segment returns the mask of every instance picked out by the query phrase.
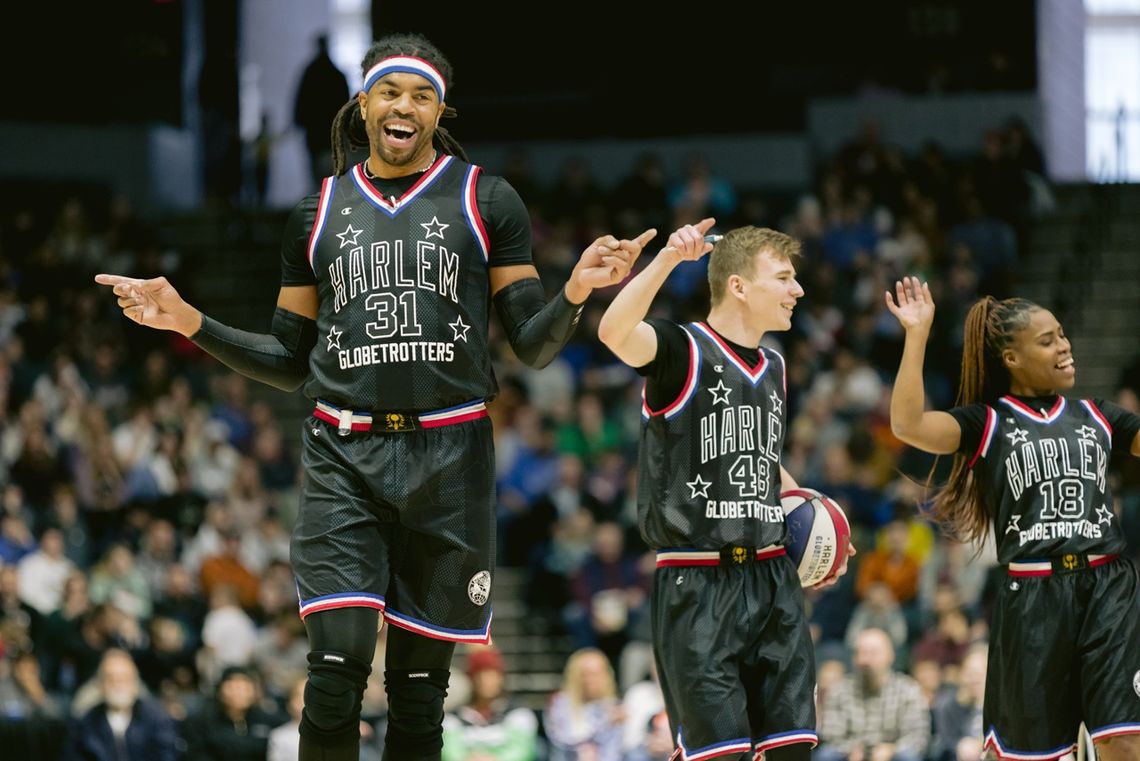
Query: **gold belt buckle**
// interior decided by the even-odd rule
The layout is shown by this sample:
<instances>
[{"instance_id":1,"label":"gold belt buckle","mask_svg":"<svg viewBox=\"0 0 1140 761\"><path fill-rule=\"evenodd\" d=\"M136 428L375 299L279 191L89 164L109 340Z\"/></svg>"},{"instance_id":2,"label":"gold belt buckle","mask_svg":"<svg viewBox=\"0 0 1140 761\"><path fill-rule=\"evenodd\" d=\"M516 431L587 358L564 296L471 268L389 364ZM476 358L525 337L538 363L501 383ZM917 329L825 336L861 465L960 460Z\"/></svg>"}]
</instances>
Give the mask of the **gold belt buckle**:
<instances>
[{"instance_id":1,"label":"gold belt buckle","mask_svg":"<svg viewBox=\"0 0 1140 761\"><path fill-rule=\"evenodd\" d=\"M416 420L413 416L400 413L383 413L381 420L381 427L383 431L390 432L400 432L416 430Z\"/></svg>"}]
</instances>

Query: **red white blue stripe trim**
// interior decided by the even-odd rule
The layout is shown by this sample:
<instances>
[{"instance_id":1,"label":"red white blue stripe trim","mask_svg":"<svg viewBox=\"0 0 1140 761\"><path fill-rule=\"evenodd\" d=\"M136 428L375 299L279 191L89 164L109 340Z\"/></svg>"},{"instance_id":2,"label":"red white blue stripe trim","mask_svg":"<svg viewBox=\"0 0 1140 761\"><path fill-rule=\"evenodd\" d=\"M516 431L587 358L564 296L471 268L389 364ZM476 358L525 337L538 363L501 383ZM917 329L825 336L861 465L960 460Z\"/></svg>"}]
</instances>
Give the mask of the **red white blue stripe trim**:
<instances>
[{"instance_id":1,"label":"red white blue stripe trim","mask_svg":"<svg viewBox=\"0 0 1140 761\"><path fill-rule=\"evenodd\" d=\"M476 189L478 177L482 168L471 164L467 170L464 181L462 196L462 207L465 219L480 248L485 263L489 262L490 244L489 237L477 207L476 194Z\"/></svg>"},{"instance_id":2,"label":"red white blue stripe trim","mask_svg":"<svg viewBox=\"0 0 1140 761\"><path fill-rule=\"evenodd\" d=\"M768 736L756 744L755 749L754 761L762 761L763 753L774 748L800 743L810 743L812 748L818 744L818 737L816 732L808 730L793 730Z\"/></svg>"},{"instance_id":3,"label":"red white blue stripe trim","mask_svg":"<svg viewBox=\"0 0 1140 761\"><path fill-rule=\"evenodd\" d=\"M1112 427L1098 407L1091 400L1080 400L1082 404L1100 427L1104 430L1108 438L1109 447L1111 448L1112 438Z\"/></svg>"},{"instance_id":4,"label":"red white blue stripe trim","mask_svg":"<svg viewBox=\"0 0 1140 761\"><path fill-rule=\"evenodd\" d=\"M773 350L771 350L774 355L779 358L782 370L783 391L786 398L787 395L787 367L786 360L780 352ZM763 355L763 350L761 350L761 355Z\"/></svg>"},{"instance_id":5,"label":"red white blue stripe trim","mask_svg":"<svg viewBox=\"0 0 1140 761\"><path fill-rule=\"evenodd\" d=\"M1089 736L1093 739L1094 742L1111 737L1134 734L1140 734L1140 723L1121 723L1106 726L1089 732Z\"/></svg>"},{"instance_id":6,"label":"red white blue stripe trim","mask_svg":"<svg viewBox=\"0 0 1140 761\"><path fill-rule=\"evenodd\" d=\"M749 367L706 323L694 322L693 327L700 331L717 345L728 360L740 370L750 381L754 387L760 381L770 364L763 349L759 349L759 363L754 367Z\"/></svg>"},{"instance_id":7,"label":"red white blue stripe trim","mask_svg":"<svg viewBox=\"0 0 1140 761\"><path fill-rule=\"evenodd\" d=\"M490 632L492 613L488 610L487 621L482 629L470 630L451 629L430 624L388 609L384 613L385 620L392 625L434 639L459 643L466 643L489 644L491 639Z\"/></svg>"},{"instance_id":8,"label":"red white blue stripe trim","mask_svg":"<svg viewBox=\"0 0 1140 761\"><path fill-rule=\"evenodd\" d=\"M709 551L674 548L658 550L656 556L656 568L673 567L716 566L721 565L721 553L717 551ZM785 547L778 545L770 545L756 551L756 560L764 560L787 554Z\"/></svg>"},{"instance_id":9,"label":"red white blue stripe trim","mask_svg":"<svg viewBox=\"0 0 1140 761\"><path fill-rule=\"evenodd\" d=\"M689 750L684 744L681 731L678 731L677 743L682 761L703 761L721 756L750 752L753 748L750 738L743 738L731 740L707 746L699 749Z\"/></svg>"},{"instance_id":10,"label":"red white blue stripe trim","mask_svg":"<svg viewBox=\"0 0 1140 761\"><path fill-rule=\"evenodd\" d=\"M642 415L645 420L653 416L662 416L666 419L670 419L682 411L697 390L700 372L701 356L700 346L689 331L683 329L689 343L690 355L688 374L682 391L676 400L660 411L653 411L648 404L644 384L642 391Z\"/></svg>"},{"instance_id":11,"label":"red white blue stripe trim","mask_svg":"<svg viewBox=\"0 0 1140 761\"><path fill-rule=\"evenodd\" d=\"M383 612L386 606L384 598L378 595L360 592L346 592L319 596L308 600L299 602L299 612L302 619L315 612L332 609L352 607L362 607L375 609Z\"/></svg>"},{"instance_id":12,"label":"red white blue stripe trim","mask_svg":"<svg viewBox=\"0 0 1140 761\"><path fill-rule=\"evenodd\" d=\"M335 190L336 176L330 176L323 179L319 199L316 217L307 247L307 258L311 268L314 267L314 257L318 241L326 226L332 199Z\"/></svg>"},{"instance_id":13,"label":"red white blue stripe trim","mask_svg":"<svg viewBox=\"0 0 1140 761\"><path fill-rule=\"evenodd\" d=\"M454 158L447 154L441 154L429 170L401 196L393 201L386 197L375 188L365 174L363 163L355 165L350 173L354 185L360 194L375 207L391 218L395 217L400 211L416 199L436 182L453 162Z\"/></svg>"},{"instance_id":14,"label":"red white blue stripe trim","mask_svg":"<svg viewBox=\"0 0 1140 761\"><path fill-rule=\"evenodd\" d=\"M485 401L481 400L474 401L432 412L419 414L418 418L423 428L430 428L461 423L486 416L487 412Z\"/></svg>"},{"instance_id":15,"label":"red white blue stripe trim","mask_svg":"<svg viewBox=\"0 0 1140 761\"><path fill-rule=\"evenodd\" d=\"M366 94L380 78L390 73L410 73L419 75L428 80L436 91L441 102L445 101L446 86L444 78L437 68L422 58L411 56L393 56L382 59L370 68L365 77L363 90Z\"/></svg>"},{"instance_id":16,"label":"red white blue stripe trim","mask_svg":"<svg viewBox=\"0 0 1140 761\"><path fill-rule=\"evenodd\" d=\"M1007 395L1000 398L1000 401L1008 406L1014 411L1034 421L1049 424L1055 421L1062 413L1066 407L1066 401L1063 396L1059 396L1052 409L1047 413L1043 415L1012 396Z\"/></svg>"},{"instance_id":17,"label":"red white blue stripe trim","mask_svg":"<svg viewBox=\"0 0 1140 761\"><path fill-rule=\"evenodd\" d=\"M982 437L980 439L978 448L973 457L970 461L968 467L972 468L979 459L985 457L993 441L997 426L998 418L995 410L987 405L986 408L986 421Z\"/></svg>"},{"instance_id":18,"label":"red white blue stripe trim","mask_svg":"<svg viewBox=\"0 0 1140 761\"><path fill-rule=\"evenodd\" d=\"M1010 562L1008 566L1008 575L1016 577L1041 577L1053 575L1052 561L1046 560L1033 559L1029 560ZM1116 559L1119 555L1113 554L1091 554L1087 556L1089 568L1104 565Z\"/></svg>"},{"instance_id":19,"label":"red white blue stripe trim","mask_svg":"<svg viewBox=\"0 0 1140 761\"><path fill-rule=\"evenodd\" d=\"M984 749L992 749L1000 761L1056 761L1075 750L1077 746L1075 742L1051 750L1040 752L1018 751L1004 748L997 737L995 730L991 728L985 738Z\"/></svg>"}]
</instances>

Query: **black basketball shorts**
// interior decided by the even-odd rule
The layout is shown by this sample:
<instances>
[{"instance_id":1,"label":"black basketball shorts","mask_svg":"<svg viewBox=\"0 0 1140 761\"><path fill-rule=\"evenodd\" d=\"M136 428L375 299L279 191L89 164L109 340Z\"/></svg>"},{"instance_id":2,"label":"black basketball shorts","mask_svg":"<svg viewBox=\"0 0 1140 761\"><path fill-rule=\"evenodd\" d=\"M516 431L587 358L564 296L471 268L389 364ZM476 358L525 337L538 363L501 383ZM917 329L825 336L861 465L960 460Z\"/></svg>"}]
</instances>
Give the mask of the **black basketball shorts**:
<instances>
[{"instance_id":1,"label":"black basketball shorts","mask_svg":"<svg viewBox=\"0 0 1140 761\"><path fill-rule=\"evenodd\" d=\"M785 554L743 565L695 566L658 566L652 594L653 642L659 677L674 738L685 759L708 759L742 753L750 754L793 743L816 743L814 650L806 618L802 590L795 566Z\"/></svg>"},{"instance_id":2,"label":"black basketball shorts","mask_svg":"<svg viewBox=\"0 0 1140 761\"><path fill-rule=\"evenodd\" d=\"M491 593L495 552L495 474L491 420L487 417L440 427L393 433L355 431L341 437L335 425L311 416L304 423L302 461L304 475L298 519L292 534L291 554L302 618L321 610L344 607L368 607L380 610L388 623L435 639L484 644L490 641Z\"/></svg>"},{"instance_id":3,"label":"black basketball shorts","mask_svg":"<svg viewBox=\"0 0 1140 761\"><path fill-rule=\"evenodd\" d=\"M1107 564L1066 573L1035 577L1008 577L998 591L991 634L984 711L986 745L1002 759L1058 760L1075 747L1081 721L1094 741L1122 734L1140 733L1140 594L1136 570L1130 561L1118 558Z\"/></svg>"}]
</instances>

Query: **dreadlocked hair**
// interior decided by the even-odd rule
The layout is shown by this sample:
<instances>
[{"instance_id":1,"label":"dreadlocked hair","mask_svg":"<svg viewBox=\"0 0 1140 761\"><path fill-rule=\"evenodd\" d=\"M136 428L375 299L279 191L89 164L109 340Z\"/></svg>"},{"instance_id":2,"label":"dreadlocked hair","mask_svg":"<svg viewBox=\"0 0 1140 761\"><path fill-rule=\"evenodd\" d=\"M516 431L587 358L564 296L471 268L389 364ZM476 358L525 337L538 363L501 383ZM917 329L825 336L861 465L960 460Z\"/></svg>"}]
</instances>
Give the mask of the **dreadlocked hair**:
<instances>
[{"instance_id":1,"label":"dreadlocked hair","mask_svg":"<svg viewBox=\"0 0 1140 761\"><path fill-rule=\"evenodd\" d=\"M400 33L385 36L374 42L365 54L361 66L363 76L380 60L393 56L413 56L425 60L440 72L448 89L452 86L452 66L440 50L422 35ZM353 96L340 108L333 121L331 131L334 175L339 176L348 171L349 151L368 147L369 142L357 97ZM440 126L435 129L432 145L439 151L467 161L468 157L462 147L445 127ZM443 118L453 118L458 115L454 108L445 105Z\"/></svg>"},{"instance_id":2,"label":"dreadlocked hair","mask_svg":"<svg viewBox=\"0 0 1140 761\"><path fill-rule=\"evenodd\" d=\"M1010 376L1002 360L1002 351L1013 343L1017 333L1028 326L1031 313L1041 307L1020 297L999 301L987 295L973 305L966 316L964 331L963 354L956 406L978 403L991 403L1010 389ZM955 455L951 472L946 483L934 494L932 516L955 538L980 545L988 533L990 517L982 497L982 485L975 479L966 457L960 453ZM933 479L933 467L927 483Z\"/></svg>"}]
</instances>

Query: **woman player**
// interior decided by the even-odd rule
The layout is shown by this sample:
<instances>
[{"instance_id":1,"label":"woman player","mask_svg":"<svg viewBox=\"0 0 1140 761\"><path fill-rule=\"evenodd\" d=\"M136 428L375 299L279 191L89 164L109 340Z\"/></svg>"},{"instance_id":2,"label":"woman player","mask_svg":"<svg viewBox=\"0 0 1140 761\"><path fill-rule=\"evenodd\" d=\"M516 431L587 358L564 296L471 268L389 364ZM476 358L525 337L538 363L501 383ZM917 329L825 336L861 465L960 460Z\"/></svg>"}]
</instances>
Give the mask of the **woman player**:
<instances>
[{"instance_id":1,"label":"woman player","mask_svg":"<svg viewBox=\"0 0 1140 761\"><path fill-rule=\"evenodd\" d=\"M905 329L905 344L891 403L891 429L903 442L933 454L956 454L949 480L934 496L934 515L963 541L981 541L993 523L999 558L1010 578L998 589L993 616L984 710L985 746L990 758L1041 761L1057 760L1075 748L1081 721L1086 725L1102 761L1140 760L1140 589L1134 564L1119 556L1125 545L1106 480L1106 467L1114 447L1140 457L1140 416L1098 399L1069 399L1061 394L1074 386L1075 368L1070 343L1053 314L1028 300L983 298L970 309L966 319L957 406L946 412L924 411L923 358L935 308L928 285L906 277L886 297L887 307Z\"/></svg>"}]
</instances>

